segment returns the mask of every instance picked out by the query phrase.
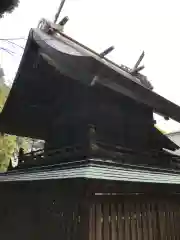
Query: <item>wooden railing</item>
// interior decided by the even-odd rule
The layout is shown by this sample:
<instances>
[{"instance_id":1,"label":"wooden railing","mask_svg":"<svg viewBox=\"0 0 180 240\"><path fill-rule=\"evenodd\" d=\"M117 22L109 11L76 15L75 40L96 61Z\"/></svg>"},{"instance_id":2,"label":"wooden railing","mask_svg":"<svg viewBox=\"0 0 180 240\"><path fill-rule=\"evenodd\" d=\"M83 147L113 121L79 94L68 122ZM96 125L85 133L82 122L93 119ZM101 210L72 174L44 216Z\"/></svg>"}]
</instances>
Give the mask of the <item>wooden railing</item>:
<instances>
[{"instance_id":1,"label":"wooden railing","mask_svg":"<svg viewBox=\"0 0 180 240\"><path fill-rule=\"evenodd\" d=\"M83 160L85 157L94 158L105 159L103 161L110 160L114 163L125 164L129 164L135 167L153 167L168 169L179 169L180 161L180 157L169 153L164 151L137 152L130 149L119 146L115 146L97 141L95 143L95 147L88 148L81 145L70 146L49 150L40 149L36 151L31 152L24 155L19 160L19 164L18 168L27 168L33 166L39 166L48 165L59 164L65 161L76 161L79 156L79 160Z\"/></svg>"}]
</instances>

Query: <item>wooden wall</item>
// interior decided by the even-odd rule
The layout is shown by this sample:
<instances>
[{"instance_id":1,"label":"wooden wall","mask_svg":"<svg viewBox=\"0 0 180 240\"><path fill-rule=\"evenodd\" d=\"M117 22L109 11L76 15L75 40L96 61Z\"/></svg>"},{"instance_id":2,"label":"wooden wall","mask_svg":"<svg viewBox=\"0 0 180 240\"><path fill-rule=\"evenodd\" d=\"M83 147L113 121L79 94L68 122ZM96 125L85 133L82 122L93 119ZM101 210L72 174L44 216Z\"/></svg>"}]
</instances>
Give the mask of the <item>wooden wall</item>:
<instances>
[{"instance_id":1,"label":"wooden wall","mask_svg":"<svg viewBox=\"0 0 180 240\"><path fill-rule=\"evenodd\" d=\"M115 196L97 197L95 201L97 203L92 203L90 210L90 224L89 239L92 240L151 240L180 239L180 206L179 201L170 198L166 199L141 197L137 196L136 197L128 196L130 197Z\"/></svg>"},{"instance_id":2,"label":"wooden wall","mask_svg":"<svg viewBox=\"0 0 180 240\"><path fill-rule=\"evenodd\" d=\"M18 183L10 186L5 184L1 189L0 206L0 239L7 240L18 240L22 239L27 240L54 240L58 239L67 240L151 240L176 240L180 239L180 199L179 195L170 195L132 194L128 194L102 193L104 194L87 193L86 188L75 186L69 182L64 187L60 184L52 185L44 185L43 187L37 182L22 184Z\"/></svg>"}]
</instances>

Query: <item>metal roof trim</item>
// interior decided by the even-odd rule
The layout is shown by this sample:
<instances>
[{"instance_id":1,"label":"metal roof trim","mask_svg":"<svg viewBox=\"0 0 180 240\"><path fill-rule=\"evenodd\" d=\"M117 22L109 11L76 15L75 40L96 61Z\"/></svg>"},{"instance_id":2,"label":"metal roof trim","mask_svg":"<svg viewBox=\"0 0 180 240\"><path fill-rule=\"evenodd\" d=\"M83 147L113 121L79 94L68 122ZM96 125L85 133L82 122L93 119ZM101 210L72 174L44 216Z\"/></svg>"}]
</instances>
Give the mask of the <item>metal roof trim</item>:
<instances>
[{"instance_id":1,"label":"metal roof trim","mask_svg":"<svg viewBox=\"0 0 180 240\"><path fill-rule=\"evenodd\" d=\"M17 173L19 172L0 174L0 182L9 182L32 181L43 180L62 179L75 179L79 178L92 179L97 179L117 181L141 182L144 183L179 184L180 184L180 174L150 171L146 170L137 170L130 168L117 167L113 167L94 165L96 166L89 166L79 167L71 169L38 171L31 172L27 172Z\"/></svg>"}]
</instances>

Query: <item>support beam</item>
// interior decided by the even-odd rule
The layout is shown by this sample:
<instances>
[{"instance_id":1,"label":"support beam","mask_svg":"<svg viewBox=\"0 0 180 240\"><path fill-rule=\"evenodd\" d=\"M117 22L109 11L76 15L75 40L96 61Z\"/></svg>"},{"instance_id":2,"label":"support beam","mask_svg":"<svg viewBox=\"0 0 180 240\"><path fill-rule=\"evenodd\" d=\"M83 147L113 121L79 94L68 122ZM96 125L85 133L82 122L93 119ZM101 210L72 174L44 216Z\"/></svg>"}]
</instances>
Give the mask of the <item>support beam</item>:
<instances>
[{"instance_id":1,"label":"support beam","mask_svg":"<svg viewBox=\"0 0 180 240\"><path fill-rule=\"evenodd\" d=\"M101 53L100 52L100 57L103 58L107 55L114 50L114 46L112 46L108 48Z\"/></svg>"},{"instance_id":2,"label":"support beam","mask_svg":"<svg viewBox=\"0 0 180 240\"><path fill-rule=\"evenodd\" d=\"M59 7L57 12L55 16L54 23L56 23L58 19L64 5L66 0L62 0Z\"/></svg>"}]
</instances>

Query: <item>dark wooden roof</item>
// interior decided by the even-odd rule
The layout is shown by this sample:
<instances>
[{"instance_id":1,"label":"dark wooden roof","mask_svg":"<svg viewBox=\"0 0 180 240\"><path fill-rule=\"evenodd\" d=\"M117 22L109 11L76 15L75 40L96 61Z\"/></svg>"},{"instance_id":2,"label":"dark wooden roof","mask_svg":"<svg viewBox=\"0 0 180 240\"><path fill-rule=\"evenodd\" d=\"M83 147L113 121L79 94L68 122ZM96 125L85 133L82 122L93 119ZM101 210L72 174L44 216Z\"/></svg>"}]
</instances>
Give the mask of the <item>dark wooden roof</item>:
<instances>
[{"instance_id":1,"label":"dark wooden roof","mask_svg":"<svg viewBox=\"0 0 180 240\"><path fill-rule=\"evenodd\" d=\"M51 124L52 118L51 112L55 102L57 102L59 96L63 91L61 84L62 81L70 81L76 89L76 82L88 87L96 75L99 79L93 87L104 87L110 89L115 93L119 93L151 108L156 112L180 122L180 107L148 89L141 84L138 79L106 59L102 59L99 55L95 53L73 40L63 34L59 34L58 38L49 35L38 29L32 29L30 33L21 63L8 98L0 117L0 131L7 133L44 139L46 138L47 131ZM67 98L72 97L67 95Z\"/></svg>"}]
</instances>

